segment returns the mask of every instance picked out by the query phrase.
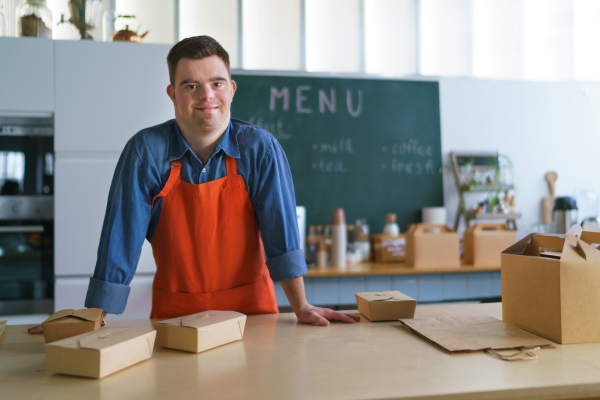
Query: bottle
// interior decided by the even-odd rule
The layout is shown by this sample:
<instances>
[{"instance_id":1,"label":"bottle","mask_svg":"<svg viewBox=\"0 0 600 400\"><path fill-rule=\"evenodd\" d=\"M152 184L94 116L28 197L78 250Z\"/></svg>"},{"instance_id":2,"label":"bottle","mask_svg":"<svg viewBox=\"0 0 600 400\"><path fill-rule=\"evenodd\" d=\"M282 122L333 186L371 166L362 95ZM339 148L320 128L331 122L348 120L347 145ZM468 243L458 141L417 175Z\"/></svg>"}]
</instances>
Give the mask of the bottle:
<instances>
[{"instance_id":1,"label":"bottle","mask_svg":"<svg viewBox=\"0 0 600 400\"><path fill-rule=\"evenodd\" d=\"M359 260L363 262L371 260L371 244L369 240L369 227L366 223L365 219L361 220L357 220L355 238L354 247L361 255L361 260Z\"/></svg>"},{"instance_id":2,"label":"bottle","mask_svg":"<svg viewBox=\"0 0 600 400\"><path fill-rule=\"evenodd\" d=\"M316 261L317 241L316 230L314 225L310 225L308 229L308 233L306 241L307 243L306 250L306 254L305 256L307 264L314 264Z\"/></svg>"},{"instance_id":3,"label":"bottle","mask_svg":"<svg viewBox=\"0 0 600 400\"><path fill-rule=\"evenodd\" d=\"M344 268L346 265L347 237L347 229L346 227L344 210L340 208L333 211L331 228L332 232L331 257L331 264L332 266Z\"/></svg>"},{"instance_id":4,"label":"bottle","mask_svg":"<svg viewBox=\"0 0 600 400\"><path fill-rule=\"evenodd\" d=\"M385 215L386 224L385 225L383 230L383 234L387 236L397 237L400 233L399 225L395 222L397 217L395 213L390 213Z\"/></svg>"},{"instance_id":5,"label":"bottle","mask_svg":"<svg viewBox=\"0 0 600 400\"><path fill-rule=\"evenodd\" d=\"M17 7L15 11L16 21L16 32L19 37L24 36L44 38L52 38L52 11L48 8L46 0L23 0Z\"/></svg>"},{"instance_id":6,"label":"bottle","mask_svg":"<svg viewBox=\"0 0 600 400\"><path fill-rule=\"evenodd\" d=\"M323 240L319 240L317 244L316 259L316 266L319 268L326 268L327 266L327 262L328 256L325 241Z\"/></svg>"},{"instance_id":7,"label":"bottle","mask_svg":"<svg viewBox=\"0 0 600 400\"><path fill-rule=\"evenodd\" d=\"M347 250L349 251L353 251L354 249L355 235L356 226L354 225L347 225Z\"/></svg>"},{"instance_id":8,"label":"bottle","mask_svg":"<svg viewBox=\"0 0 600 400\"><path fill-rule=\"evenodd\" d=\"M331 236L331 225L325 225L323 233L323 237L325 241L327 254L327 258L328 262L330 260L331 250L332 237Z\"/></svg>"}]
</instances>

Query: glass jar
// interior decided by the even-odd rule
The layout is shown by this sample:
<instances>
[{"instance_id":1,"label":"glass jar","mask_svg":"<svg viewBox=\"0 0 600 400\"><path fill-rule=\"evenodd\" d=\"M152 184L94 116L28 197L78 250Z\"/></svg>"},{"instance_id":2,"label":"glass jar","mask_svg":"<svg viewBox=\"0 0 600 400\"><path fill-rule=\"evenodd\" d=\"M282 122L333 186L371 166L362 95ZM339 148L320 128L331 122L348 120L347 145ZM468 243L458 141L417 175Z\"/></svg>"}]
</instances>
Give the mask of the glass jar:
<instances>
[{"instance_id":1,"label":"glass jar","mask_svg":"<svg viewBox=\"0 0 600 400\"><path fill-rule=\"evenodd\" d=\"M5 17L4 2L3 0L0 0L0 36L7 36L7 22Z\"/></svg>"},{"instance_id":2,"label":"glass jar","mask_svg":"<svg viewBox=\"0 0 600 400\"><path fill-rule=\"evenodd\" d=\"M46 3L46 0L23 0L17 7L15 11L17 32L17 36L48 38L52 38L52 14Z\"/></svg>"}]
</instances>

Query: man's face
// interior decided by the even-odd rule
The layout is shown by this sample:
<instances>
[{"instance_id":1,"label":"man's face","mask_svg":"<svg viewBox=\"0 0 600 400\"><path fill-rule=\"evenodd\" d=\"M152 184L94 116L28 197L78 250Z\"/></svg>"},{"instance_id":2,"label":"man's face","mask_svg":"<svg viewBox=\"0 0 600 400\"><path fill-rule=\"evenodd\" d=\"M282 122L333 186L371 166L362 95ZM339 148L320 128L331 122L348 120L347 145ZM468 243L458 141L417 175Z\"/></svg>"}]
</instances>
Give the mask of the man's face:
<instances>
[{"instance_id":1,"label":"man's face","mask_svg":"<svg viewBox=\"0 0 600 400\"><path fill-rule=\"evenodd\" d=\"M174 104L176 118L182 129L195 133L206 135L225 132L230 119L230 107L236 88L235 82L230 79L226 66L220 57L215 55L199 60L184 58L179 60L175 73L175 87L168 85L167 92Z\"/></svg>"}]
</instances>

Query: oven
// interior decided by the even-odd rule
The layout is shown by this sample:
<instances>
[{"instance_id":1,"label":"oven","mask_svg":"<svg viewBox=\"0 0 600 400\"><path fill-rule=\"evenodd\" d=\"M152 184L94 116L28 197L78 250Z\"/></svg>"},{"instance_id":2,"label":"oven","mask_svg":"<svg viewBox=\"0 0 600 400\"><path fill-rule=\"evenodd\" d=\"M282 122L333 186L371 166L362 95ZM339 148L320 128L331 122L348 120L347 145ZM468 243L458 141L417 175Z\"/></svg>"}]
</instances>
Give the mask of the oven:
<instances>
[{"instance_id":1,"label":"oven","mask_svg":"<svg viewBox=\"0 0 600 400\"><path fill-rule=\"evenodd\" d=\"M53 312L54 246L54 209L53 186L54 169L53 120L52 116L10 116L0 115L0 315L47 313Z\"/></svg>"}]
</instances>

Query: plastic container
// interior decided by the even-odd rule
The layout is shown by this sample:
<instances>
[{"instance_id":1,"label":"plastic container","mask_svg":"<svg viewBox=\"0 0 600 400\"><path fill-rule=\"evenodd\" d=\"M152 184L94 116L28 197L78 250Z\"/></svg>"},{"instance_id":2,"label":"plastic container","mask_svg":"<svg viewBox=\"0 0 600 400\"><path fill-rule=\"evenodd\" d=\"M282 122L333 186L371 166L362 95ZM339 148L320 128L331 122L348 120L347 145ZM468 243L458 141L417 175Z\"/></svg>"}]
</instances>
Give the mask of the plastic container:
<instances>
[{"instance_id":1,"label":"plastic container","mask_svg":"<svg viewBox=\"0 0 600 400\"><path fill-rule=\"evenodd\" d=\"M22 37L27 37L52 38L52 11L48 8L46 0L25 0L18 5L15 11L17 36Z\"/></svg>"}]
</instances>

